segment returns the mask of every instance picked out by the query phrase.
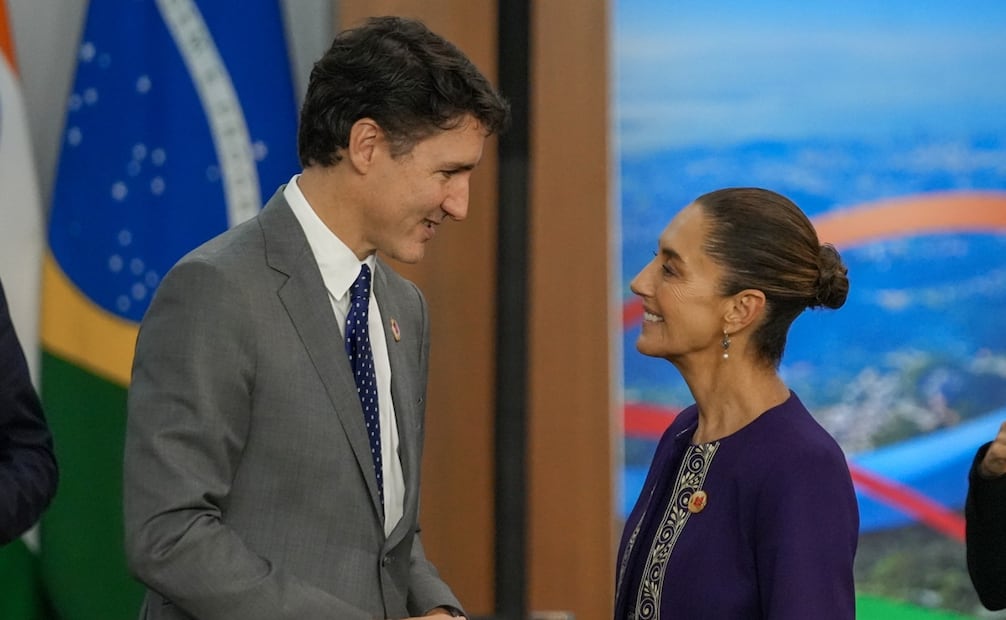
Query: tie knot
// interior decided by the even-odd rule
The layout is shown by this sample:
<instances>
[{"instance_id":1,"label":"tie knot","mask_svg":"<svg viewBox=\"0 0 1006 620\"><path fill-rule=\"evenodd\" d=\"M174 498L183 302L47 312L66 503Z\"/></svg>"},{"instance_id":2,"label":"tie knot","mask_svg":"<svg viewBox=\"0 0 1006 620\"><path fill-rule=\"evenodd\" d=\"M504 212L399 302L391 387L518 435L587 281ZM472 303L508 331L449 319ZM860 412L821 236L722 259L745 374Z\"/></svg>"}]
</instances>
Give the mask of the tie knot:
<instances>
[{"instance_id":1,"label":"tie knot","mask_svg":"<svg viewBox=\"0 0 1006 620\"><path fill-rule=\"evenodd\" d=\"M369 299L371 286L370 268L367 264L363 264L359 274L350 289L350 300L351 304L360 301L369 303Z\"/></svg>"}]
</instances>

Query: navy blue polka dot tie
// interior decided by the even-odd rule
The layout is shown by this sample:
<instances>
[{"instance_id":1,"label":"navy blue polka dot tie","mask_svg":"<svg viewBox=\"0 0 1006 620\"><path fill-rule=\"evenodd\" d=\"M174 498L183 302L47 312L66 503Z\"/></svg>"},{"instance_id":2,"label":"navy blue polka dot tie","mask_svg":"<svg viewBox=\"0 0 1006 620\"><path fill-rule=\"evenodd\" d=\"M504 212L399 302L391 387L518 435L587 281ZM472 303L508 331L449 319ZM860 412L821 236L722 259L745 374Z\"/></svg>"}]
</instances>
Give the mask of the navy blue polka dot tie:
<instances>
[{"instance_id":1,"label":"navy blue polka dot tie","mask_svg":"<svg viewBox=\"0 0 1006 620\"><path fill-rule=\"evenodd\" d=\"M381 449L381 434L375 369L368 328L368 313L371 284L371 275L369 265L363 264L360 273L350 289L350 305L346 320L345 331L345 346L352 368L362 408L376 475L378 491L383 506L383 475Z\"/></svg>"}]
</instances>

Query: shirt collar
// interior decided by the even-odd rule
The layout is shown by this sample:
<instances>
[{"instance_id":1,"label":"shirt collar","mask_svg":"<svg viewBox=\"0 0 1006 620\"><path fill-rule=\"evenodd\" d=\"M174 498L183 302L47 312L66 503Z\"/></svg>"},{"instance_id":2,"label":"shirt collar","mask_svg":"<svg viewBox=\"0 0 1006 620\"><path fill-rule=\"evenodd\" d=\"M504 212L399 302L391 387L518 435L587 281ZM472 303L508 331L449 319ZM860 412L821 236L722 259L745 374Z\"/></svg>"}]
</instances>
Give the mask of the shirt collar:
<instances>
[{"instance_id":1,"label":"shirt collar","mask_svg":"<svg viewBox=\"0 0 1006 620\"><path fill-rule=\"evenodd\" d=\"M301 225L329 292L336 299L342 299L358 276L362 265L367 264L374 275L376 262L375 254L371 254L363 261L359 260L351 249L332 231L324 223L310 205L297 184L300 174L293 176L284 189L284 196Z\"/></svg>"}]
</instances>

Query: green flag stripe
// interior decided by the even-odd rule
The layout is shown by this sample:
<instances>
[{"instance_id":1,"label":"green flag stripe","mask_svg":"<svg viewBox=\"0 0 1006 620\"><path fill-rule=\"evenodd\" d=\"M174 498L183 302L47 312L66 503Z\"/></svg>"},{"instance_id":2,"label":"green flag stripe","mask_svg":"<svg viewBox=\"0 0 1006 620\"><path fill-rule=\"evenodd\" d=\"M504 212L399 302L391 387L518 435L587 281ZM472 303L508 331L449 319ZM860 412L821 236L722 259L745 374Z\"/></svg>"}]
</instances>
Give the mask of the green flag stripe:
<instances>
[{"instance_id":1,"label":"green flag stripe","mask_svg":"<svg viewBox=\"0 0 1006 620\"><path fill-rule=\"evenodd\" d=\"M59 491L42 521L42 572L49 591L53 593L52 605L63 619L136 620L143 588L128 573L124 560L122 506L122 466L126 404L126 390L44 351L42 358L42 397L53 436L61 475Z\"/></svg>"},{"instance_id":2,"label":"green flag stripe","mask_svg":"<svg viewBox=\"0 0 1006 620\"><path fill-rule=\"evenodd\" d=\"M38 572L38 560L20 540L0 549L0 617L4 620L42 620L41 584Z\"/></svg>"}]
</instances>

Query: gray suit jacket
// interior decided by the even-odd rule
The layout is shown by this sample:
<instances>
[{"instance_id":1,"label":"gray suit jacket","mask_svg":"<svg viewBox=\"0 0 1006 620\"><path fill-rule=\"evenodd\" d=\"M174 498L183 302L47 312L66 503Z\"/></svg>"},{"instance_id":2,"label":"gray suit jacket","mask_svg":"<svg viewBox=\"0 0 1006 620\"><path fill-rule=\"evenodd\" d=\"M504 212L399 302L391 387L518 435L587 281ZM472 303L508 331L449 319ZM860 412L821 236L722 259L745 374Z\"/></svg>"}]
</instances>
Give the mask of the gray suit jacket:
<instances>
[{"instance_id":1,"label":"gray suit jacket","mask_svg":"<svg viewBox=\"0 0 1006 620\"><path fill-rule=\"evenodd\" d=\"M461 606L426 559L418 535L417 519L430 327L424 299L417 288L378 260L373 283L387 336L405 485L404 518L387 538L363 417L348 359L321 275L302 230L280 190L257 217L215 238L187 255L165 276L141 325L129 392L124 471L124 509L127 558L131 569L148 588L142 617L153 619L286 620L395 618L420 613L439 605ZM397 342L388 325L394 318L401 329Z\"/></svg>"}]
</instances>

